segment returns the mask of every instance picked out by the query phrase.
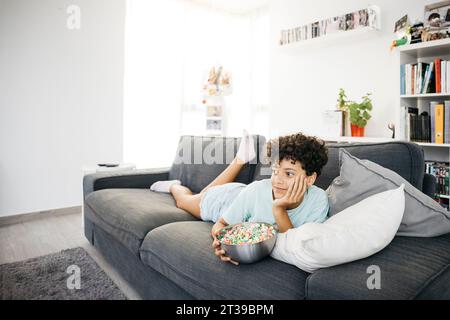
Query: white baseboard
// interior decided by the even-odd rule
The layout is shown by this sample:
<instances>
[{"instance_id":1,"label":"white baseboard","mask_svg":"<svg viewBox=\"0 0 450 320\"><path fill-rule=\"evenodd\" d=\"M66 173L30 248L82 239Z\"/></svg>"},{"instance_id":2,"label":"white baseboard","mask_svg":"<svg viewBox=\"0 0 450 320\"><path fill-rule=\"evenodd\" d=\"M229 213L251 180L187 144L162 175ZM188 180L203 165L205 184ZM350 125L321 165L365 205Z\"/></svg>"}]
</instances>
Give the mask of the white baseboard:
<instances>
[{"instance_id":1,"label":"white baseboard","mask_svg":"<svg viewBox=\"0 0 450 320\"><path fill-rule=\"evenodd\" d=\"M80 213L81 215L82 210L82 206L74 206L71 207L56 209L41 211L22 214L14 215L10 216L0 217L0 227L33 220L43 218L73 214Z\"/></svg>"}]
</instances>

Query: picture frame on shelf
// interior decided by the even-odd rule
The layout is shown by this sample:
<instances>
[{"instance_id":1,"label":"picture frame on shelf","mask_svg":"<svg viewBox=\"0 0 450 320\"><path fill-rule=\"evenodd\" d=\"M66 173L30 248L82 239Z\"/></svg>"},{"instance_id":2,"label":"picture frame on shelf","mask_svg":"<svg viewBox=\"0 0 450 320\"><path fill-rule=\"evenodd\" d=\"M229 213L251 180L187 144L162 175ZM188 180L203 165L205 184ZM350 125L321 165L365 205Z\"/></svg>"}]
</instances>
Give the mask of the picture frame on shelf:
<instances>
[{"instance_id":1,"label":"picture frame on shelf","mask_svg":"<svg viewBox=\"0 0 450 320\"><path fill-rule=\"evenodd\" d=\"M222 106L220 105L207 105L206 107L206 111L207 117L221 117L222 115Z\"/></svg>"},{"instance_id":2,"label":"picture frame on shelf","mask_svg":"<svg viewBox=\"0 0 450 320\"><path fill-rule=\"evenodd\" d=\"M222 129L222 120L220 119L207 119L206 122L206 127L207 131L221 131Z\"/></svg>"},{"instance_id":3,"label":"picture frame on shelf","mask_svg":"<svg viewBox=\"0 0 450 320\"><path fill-rule=\"evenodd\" d=\"M447 1L443 1L425 6L424 11L424 21L425 27L437 28L441 28L450 27L450 0L445 0Z\"/></svg>"},{"instance_id":4,"label":"picture frame on shelf","mask_svg":"<svg viewBox=\"0 0 450 320\"><path fill-rule=\"evenodd\" d=\"M362 27L368 27L369 25L369 17L368 10L366 9L362 9L364 10L359 10L359 25Z\"/></svg>"},{"instance_id":5,"label":"picture frame on shelf","mask_svg":"<svg viewBox=\"0 0 450 320\"><path fill-rule=\"evenodd\" d=\"M396 21L394 29L394 33L402 33L402 34L406 32L406 28L407 28L409 24L408 15L405 15L397 21Z\"/></svg>"}]
</instances>

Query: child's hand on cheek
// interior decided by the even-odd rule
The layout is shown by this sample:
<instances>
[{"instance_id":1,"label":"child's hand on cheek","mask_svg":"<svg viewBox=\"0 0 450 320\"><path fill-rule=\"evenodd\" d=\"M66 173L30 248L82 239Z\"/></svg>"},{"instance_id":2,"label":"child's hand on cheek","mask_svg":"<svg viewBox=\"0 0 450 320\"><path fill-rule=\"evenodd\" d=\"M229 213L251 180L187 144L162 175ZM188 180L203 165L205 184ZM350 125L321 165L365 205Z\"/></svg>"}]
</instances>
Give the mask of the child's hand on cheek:
<instances>
[{"instance_id":1,"label":"child's hand on cheek","mask_svg":"<svg viewBox=\"0 0 450 320\"><path fill-rule=\"evenodd\" d=\"M305 175L298 175L290 185L285 195L282 197L273 201L273 207L280 207L286 209L292 206L298 205L302 202L304 195L308 188L307 179Z\"/></svg>"}]
</instances>

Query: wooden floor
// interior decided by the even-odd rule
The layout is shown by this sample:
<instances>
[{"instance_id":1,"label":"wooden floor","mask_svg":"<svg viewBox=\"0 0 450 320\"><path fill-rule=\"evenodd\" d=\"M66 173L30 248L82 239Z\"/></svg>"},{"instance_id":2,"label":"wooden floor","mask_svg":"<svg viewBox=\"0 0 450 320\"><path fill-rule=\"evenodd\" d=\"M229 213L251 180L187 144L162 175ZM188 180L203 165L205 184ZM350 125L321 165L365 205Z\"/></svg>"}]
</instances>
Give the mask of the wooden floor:
<instances>
[{"instance_id":1,"label":"wooden floor","mask_svg":"<svg viewBox=\"0 0 450 320\"><path fill-rule=\"evenodd\" d=\"M19 261L44 255L61 251L68 248L83 247L97 263L110 277L129 299L140 299L140 297L116 271L112 266L105 261L101 255L87 240L84 236L82 228L82 213L74 213L49 217L37 218L32 220L4 226L0 226L0 264Z\"/></svg>"}]
</instances>

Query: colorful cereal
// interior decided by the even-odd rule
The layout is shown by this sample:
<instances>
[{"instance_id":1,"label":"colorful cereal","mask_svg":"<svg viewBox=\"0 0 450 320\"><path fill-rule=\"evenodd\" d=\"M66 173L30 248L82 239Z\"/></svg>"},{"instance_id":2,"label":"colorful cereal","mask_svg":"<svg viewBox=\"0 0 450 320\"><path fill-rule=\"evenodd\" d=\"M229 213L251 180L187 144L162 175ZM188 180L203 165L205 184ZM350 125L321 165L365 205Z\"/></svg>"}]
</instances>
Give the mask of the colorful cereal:
<instances>
[{"instance_id":1,"label":"colorful cereal","mask_svg":"<svg viewBox=\"0 0 450 320\"><path fill-rule=\"evenodd\" d=\"M220 233L218 238L221 243L229 245L238 245L253 244L261 242L265 240L269 239L275 235L276 229L271 225L260 223L243 223L224 230L227 232Z\"/></svg>"}]
</instances>

